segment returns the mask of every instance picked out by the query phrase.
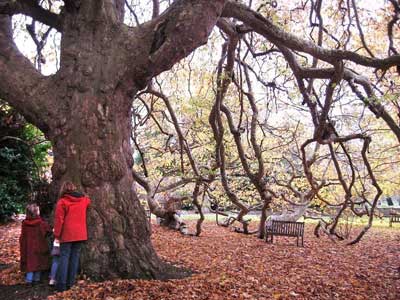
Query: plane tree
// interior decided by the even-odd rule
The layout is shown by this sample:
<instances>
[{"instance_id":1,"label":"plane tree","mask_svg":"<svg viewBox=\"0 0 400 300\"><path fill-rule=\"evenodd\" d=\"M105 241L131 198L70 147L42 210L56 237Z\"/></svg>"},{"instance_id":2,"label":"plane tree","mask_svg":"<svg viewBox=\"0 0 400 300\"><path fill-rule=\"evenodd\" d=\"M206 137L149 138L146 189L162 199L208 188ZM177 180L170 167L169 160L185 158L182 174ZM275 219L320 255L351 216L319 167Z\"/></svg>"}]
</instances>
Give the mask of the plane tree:
<instances>
[{"instance_id":1,"label":"plane tree","mask_svg":"<svg viewBox=\"0 0 400 300\"><path fill-rule=\"evenodd\" d=\"M314 41L291 33L267 12L277 7L277 1L271 1L269 7L262 1L249 1L247 5L237 1L219 0L200 0L152 1L152 12L147 20L141 22L128 0L86 0L44 1L0 0L0 98L8 102L30 122L39 128L52 143L54 156L53 175L53 189L56 194L62 182L69 179L75 182L94 200L88 218L90 238L82 254L82 270L94 279L107 279L119 277L165 278L179 275L160 260L151 245L149 227L137 196L135 181L146 186L146 182L132 172L133 160L132 146L132 100L143 90L155 94L160 93L152 87L152 79L171 68L202 45L206 44L213 29L218 27L222 31L225 41L217 68L217 87L209 121L216 142L214 170L219 172L222 184L230 199L241 208L240 220L247 210L230 190L226 169L223 139L226 128L234 135L242 167L264 201L266 209L272 200L270 188L264 177L265 173L262 154L258 147L255 131L258 111L254 103L248 72L252 72L242 55L236 56L237 47L247 42L247 56L280 58L284 60L293 76L304 105L308 110L313 130L312 136L306 143L317 143L331 147L333 143L344 143L355 138L370 141L364 133L344 134L333 130L330 115L337 100L335 92L345 84L363 104L378 117L382 119L400 141L400 128L393 115L379 100L370 78L356 71L354 66L370 69L384 75L400 64L400 60L393 37L393 26L389 28L390 54L380 58L370 53L360 54L346 43L334 46L323 44L322 36L326 29L323 24L320 9L322 1L311 2L310 15L316 14L318 22L310 24L319 30L318 40ZM39 37L32 26L28 29L34 38L39 55L35 65L19 51L15 43L12 29L11 16L23 14L61 33L59 69L53 75L45 76L39 70L44 60L40 54L47 31ZM241 131L230 118L229 109L224 102L235 79L233 68L238 63L246 68L243 82L237 81L240 93L245 96L251 108L253 118L250 123L251 143L256 163L254 167L248 165L245 153L241 153L240 137ZM196 199L201 184L211 179L196 170L197 164L194 160L190 162L196 184L194 195ZM260 55L254 46L255 38L264 40L271 48ZM190 160L191 152L185 143L179 127L175 126L180 145ZM123 22L128 12L132 14L136 22L131 27ZM160 216L166 213L155 204L152 208ZM395 14L400 10L392 0ZM394 16L388 24L394 24L398 21ZM351 190L345 189L350 200ZM228 127L224 123L223 118L228 119ZM149 193L151 200L151 186L147 186ZM325 83L318 86L316 80ZM305 161L305 173L309 172ZM338 1L339 10L343 3Z\"/></svg>"}]
</instances>

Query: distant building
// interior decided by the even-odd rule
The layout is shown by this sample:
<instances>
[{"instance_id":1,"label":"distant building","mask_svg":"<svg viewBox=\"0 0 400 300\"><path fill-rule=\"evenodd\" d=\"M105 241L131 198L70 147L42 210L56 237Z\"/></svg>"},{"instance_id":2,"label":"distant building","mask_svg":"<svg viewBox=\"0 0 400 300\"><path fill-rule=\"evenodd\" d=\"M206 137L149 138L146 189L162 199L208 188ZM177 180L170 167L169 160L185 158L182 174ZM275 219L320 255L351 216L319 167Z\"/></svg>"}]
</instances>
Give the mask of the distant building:
<instances>
[{"instance_id":1,"label":"distant building","mask_svg":"<svg viewBox=\"0 0 400 300\"><path fill-rule=\"evenodd\" d=\"M388 216L392 214L400 214L400 195L396 195L392 196L385 196L379 199L377 205L378 210L385 216Z\"/></svg>"},{"instance_id":2,"label":"distant building","mask_svg":"<svg viewBox=\"0 0 400 300\"><path fill-rule=\"evenodd\" d=\"M377 205L375 211L376 214L380 216L387 217L391 215L400 215L400 195L395 195L393 196L383 196L378 200ZM361 203L355 205L356 212L357 211L361 213L367 211L365 210L370 210L371 206L369 203ZM361 202L361 198L360 201Z\"/></svg>"}]
</instances>

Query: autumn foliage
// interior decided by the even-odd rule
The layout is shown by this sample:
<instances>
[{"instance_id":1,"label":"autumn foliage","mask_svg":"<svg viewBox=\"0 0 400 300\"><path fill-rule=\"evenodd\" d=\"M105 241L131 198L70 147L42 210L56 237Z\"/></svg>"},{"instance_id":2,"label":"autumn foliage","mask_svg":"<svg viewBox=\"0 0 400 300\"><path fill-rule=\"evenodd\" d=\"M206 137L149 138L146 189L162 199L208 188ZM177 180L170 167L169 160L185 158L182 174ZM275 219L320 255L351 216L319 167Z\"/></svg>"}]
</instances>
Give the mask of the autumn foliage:
<instances>
[{"instance_id":1,"label":"autumn foliage","mask_svg":"<svg viewBox=\"0 0 400 300\"><path fill-rule=\"evenodd\" d=\"M47 299L99 299L114 300L139 299L327 299L400 299L400 294L400 231L398 226L391 228L381 227L370 230L361 242L353 246L335 243L325 237L318 239L312 235L312 226L306 223L305 247L296 247L294 239L278 237L272 246L250 235L237 234L225 228L218 227L213 223L207 221L204 225L204 232L201 237L189 237L153 224L152 242L161 257L177 266L192 269L193 275L184 279L164 281L120 280L97 283L83 277L72 290L59 294L49 295ZM0 227L1 242L0 247L0 281L2 286L23 284L23 276L19 271L19 261L18 240L20 224L14 223Z\"/></svg>"}]
</instances>

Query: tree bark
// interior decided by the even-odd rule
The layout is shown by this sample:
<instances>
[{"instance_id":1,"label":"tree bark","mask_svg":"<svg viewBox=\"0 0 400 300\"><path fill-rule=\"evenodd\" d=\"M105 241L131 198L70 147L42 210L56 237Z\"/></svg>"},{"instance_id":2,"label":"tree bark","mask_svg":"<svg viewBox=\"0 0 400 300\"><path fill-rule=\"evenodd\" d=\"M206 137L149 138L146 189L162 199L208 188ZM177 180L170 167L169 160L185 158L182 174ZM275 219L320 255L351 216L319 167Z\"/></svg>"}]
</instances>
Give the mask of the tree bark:
<instances>
[{"instance_id":1,"label":"tree bark","mask_svg":"<svg viewBox=\"0 0 400 300\"><path fill-rule=\"evenodd\" d=\"M100 279L122 277L163 278L162 264L153 249L150 240L150 229L146 220L144 212L136 196L131 170L133 163L129 139L130 135L130 112L128 102L118 91L113 95L102 95L94 96L76 94L74 98L75 108L67 117L68 120L63 127L49 133L49 137L53 144L54 157L53 174L53 183L57 186L65 180L71 180L80 185L93 201L88 211L88 217L89 239L83 252L81 262L83 271L95 279ZM108 101L108 105L99 103ZM117 104L125 102L125 106Z\"/></svg>"}]
</instances>

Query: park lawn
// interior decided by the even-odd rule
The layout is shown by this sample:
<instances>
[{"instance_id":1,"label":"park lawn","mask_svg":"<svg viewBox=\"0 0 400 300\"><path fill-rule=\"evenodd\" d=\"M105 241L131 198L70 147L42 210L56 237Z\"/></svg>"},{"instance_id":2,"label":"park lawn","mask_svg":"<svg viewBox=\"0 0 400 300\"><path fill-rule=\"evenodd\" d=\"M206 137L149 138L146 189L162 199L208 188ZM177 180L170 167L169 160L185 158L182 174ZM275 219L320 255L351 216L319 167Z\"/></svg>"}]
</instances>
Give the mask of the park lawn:
<instances>
[{"instance_id":1,"label":"park lawn","mask_svg":"<svg viewBox=\"0 0 400 300\"><path fill-rule=\"evenodd\" d=\"M194 272L192 276L184 279L167 281L119 280L95 283L83 278L73 289L62 294L49 295L47 299L100 299L113 300L138 299L297 299L400 299L400 226L396 223L393 228L383 227L372 228L360 243L353 246L346 246L340 243L334 243L326 237L318 239L312 235L313 224L306 224L305 247L296 247L295 239L278 237L272 246L255 237L235 233L226 228L217 227L214 222L208 221L204 223L201 237L183 236L176 232L155 225L153 220L153 243L161 258L178 266L189 268ZM0 270L0 283L10 285L23 283L23 276L18 270L18 247L19 223L0 227L2 242L0 248L0 264L9 264L7 269ZM194 231L195 221L189 221L190 228Z\"/></svg>"},{"instance_id":2,"label":"park lawn","mask_svg":"<svg viewBox=\"0 0 400 300\"><path fill-rule=\"evenodd\" d=\"M350 223L354 226L366 226L369 221L369 216L363 216L361 217L355 217L348 220L350 221L342 220L338 221L343 224ZM378 217L374 217L372 225L374 227L381 227L385 228L389 226L389 217L384 217L380 218ZM199 219L199 214L193 213L189 213L185 212L185 213L181 215L181 218L186 221L191 221ZM260 216L258 215L247 215L243 218L246 220L250 218L252 222L259 222ZM215 213L208 213L204 215L206 221L215 221L216 217L215 218ZM312 224L317 224L318 220L307 218L304 221L302 217L299 221L303 221L307 224L311 224L310 226L314 226ZM223 216L219 216L220 223L225 217ZM156 216L152 215L153 222L155 222L155 217ZM395 226L397 224L392 225Z\"/></svg>"}]
</instances>

